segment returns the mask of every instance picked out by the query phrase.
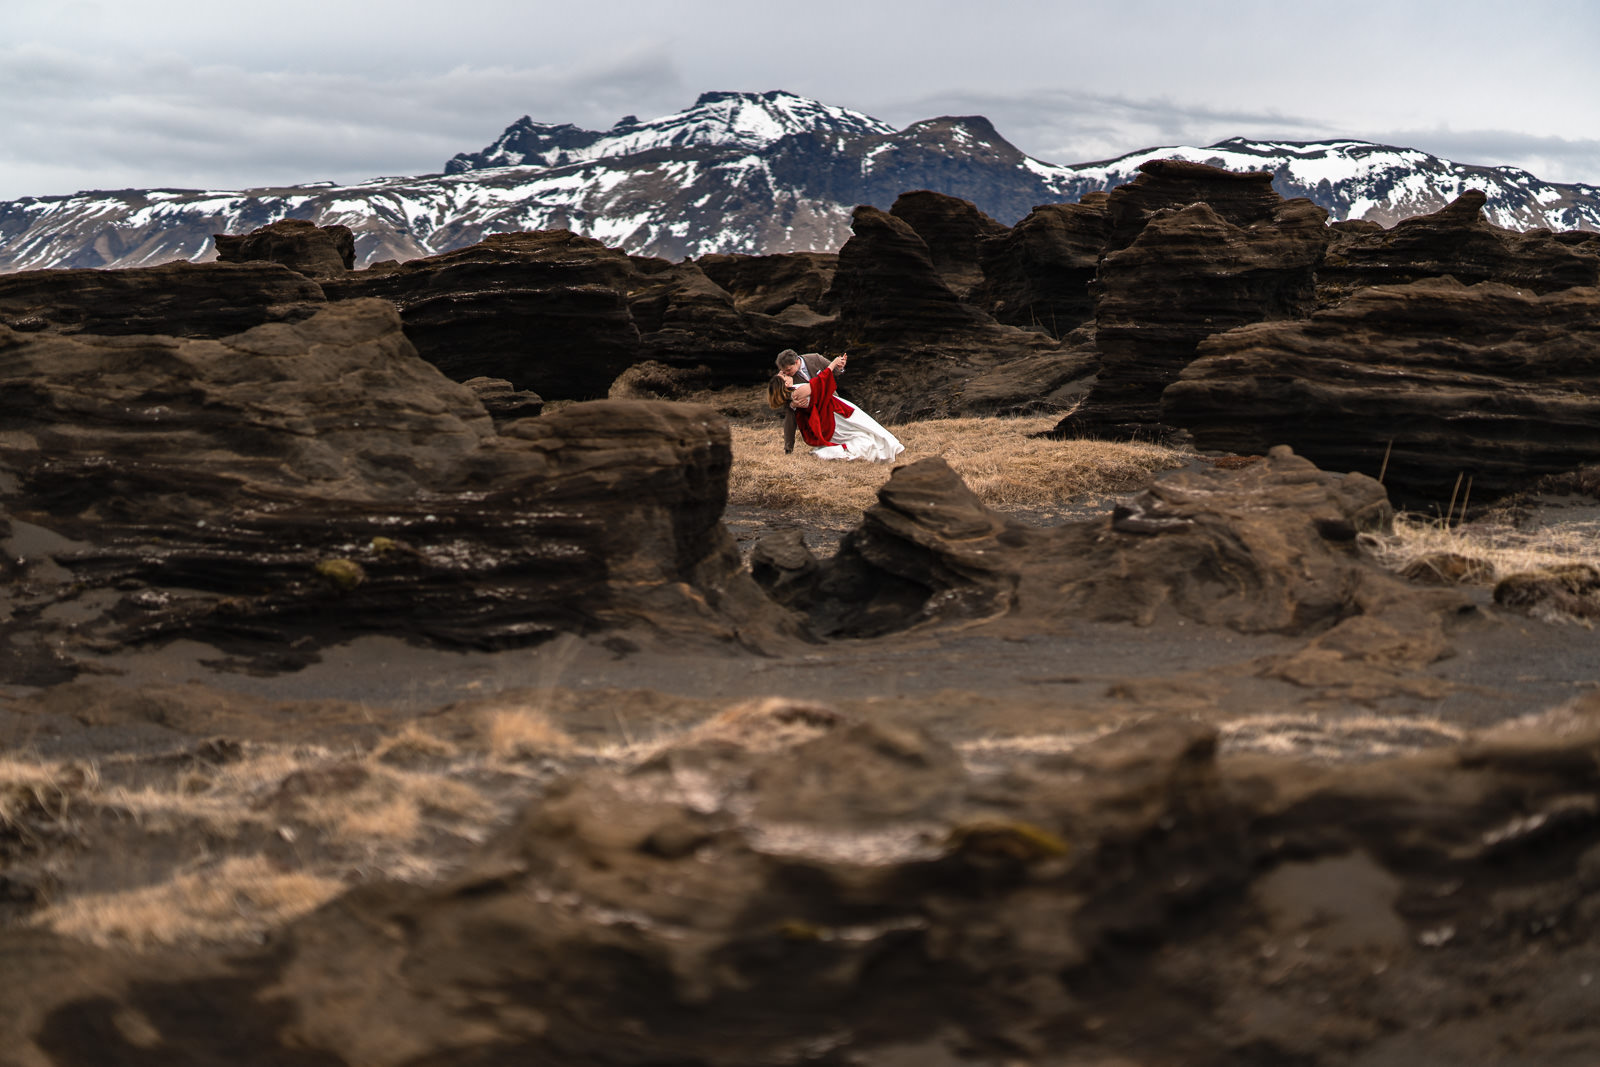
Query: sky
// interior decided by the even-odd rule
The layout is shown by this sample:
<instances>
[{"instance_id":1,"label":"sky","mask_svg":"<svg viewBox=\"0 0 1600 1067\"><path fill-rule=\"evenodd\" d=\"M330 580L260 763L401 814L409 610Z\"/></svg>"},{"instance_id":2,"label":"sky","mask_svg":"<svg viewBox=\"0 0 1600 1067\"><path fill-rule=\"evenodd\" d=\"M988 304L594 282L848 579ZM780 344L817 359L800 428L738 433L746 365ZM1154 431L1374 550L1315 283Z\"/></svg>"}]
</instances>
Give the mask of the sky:
<instances>
[{"instance_id":1,"label":"sky","mask_svg":"<svg viewBox=\"0 0 1600 1067\"><path fill-rule=\"evenodd\" d=\"M1305 4L1248 0L1055 0L819 0L779 4L764 0L426 0L0 0L0 201L100 189L163 187L229 189L439 172L456 152L481 150L520 116L605 130L627 113L648 119L688 108L703 90L788 90L902 126L939 115L984 115L1023 152L1058 165L1089 162L1161 145L1204 145L1233 136L1302 141L1345 137L1417 148L1463 163L1519 166L1549 181L1600 184L1600 4L1591 0L1385 0Z\"/></svg>"}]
</instances>

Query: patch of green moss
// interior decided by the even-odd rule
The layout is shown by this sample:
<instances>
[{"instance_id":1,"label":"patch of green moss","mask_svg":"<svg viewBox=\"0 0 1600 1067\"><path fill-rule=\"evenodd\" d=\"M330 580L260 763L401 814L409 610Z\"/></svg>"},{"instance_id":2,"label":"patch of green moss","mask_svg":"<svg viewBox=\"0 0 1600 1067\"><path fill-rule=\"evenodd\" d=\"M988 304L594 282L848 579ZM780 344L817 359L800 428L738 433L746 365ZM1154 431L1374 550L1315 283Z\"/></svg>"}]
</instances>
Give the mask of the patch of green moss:
<instances>
[{"instance_id":1,"label":"patch of green moss","mask_svg":"<svg viewBox=\"0 0 1600 1067\"><path fill-rule=\"evenodd\" d=\"M352 560L341 558L332 558L319 561L315 566L314 571L340 590L348 592L360 586L366 579L366 574L360 564Z\"/></svg>"}]
</instances>

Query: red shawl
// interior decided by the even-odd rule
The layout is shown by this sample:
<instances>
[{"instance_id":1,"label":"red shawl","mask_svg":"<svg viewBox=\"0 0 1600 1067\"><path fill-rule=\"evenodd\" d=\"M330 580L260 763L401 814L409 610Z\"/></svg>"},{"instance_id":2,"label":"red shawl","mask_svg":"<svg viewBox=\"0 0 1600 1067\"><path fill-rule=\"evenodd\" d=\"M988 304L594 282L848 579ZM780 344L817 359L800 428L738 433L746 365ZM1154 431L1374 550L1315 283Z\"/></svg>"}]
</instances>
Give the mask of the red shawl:
<instances>
[{"instance_id":1,"label":"red shawl","mask_svg":"<svg viewBox=\"0 0 1600 1067\"><path fill-rule=\"evenodd\" d=\"M855 408L837 397L837 387L831 367L826 367L811 378L810 403L808 407L796 409L796 424L803 440L812 447L822 447L834 445L835 415L852 416Z\"/></svg>"}]
</instances>

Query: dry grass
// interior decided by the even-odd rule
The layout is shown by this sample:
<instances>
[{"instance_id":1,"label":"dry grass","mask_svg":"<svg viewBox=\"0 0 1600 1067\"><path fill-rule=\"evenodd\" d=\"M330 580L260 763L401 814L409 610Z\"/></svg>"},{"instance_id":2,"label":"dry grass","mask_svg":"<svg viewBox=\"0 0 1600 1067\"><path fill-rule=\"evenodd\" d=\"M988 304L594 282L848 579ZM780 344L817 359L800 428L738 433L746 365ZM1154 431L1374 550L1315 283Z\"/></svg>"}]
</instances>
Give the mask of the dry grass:
<instances>
[{"instance_id":1,"label":"dry grass","mask_svg":"<svg viewBox=\"0 0 1600 1067\"><path fill-rule=\"evenodd\" d=\"M196 941L233 942L261 937L266 931L314 909L346 889L341 881L306 872L278 870L266 857L234 857L204 869L185 872L162 884L118 892L82 895L51 907L34 916L33 922L61 934L102 945L124 944L137 948Z\"/></svg>"},{"instance_id":2,"label":"dry grass","mask_svg":"<svg viewBox=\"0 0 1600 1067\"><path fill-rule=\"evenodd\" d=\"M98 785L98 775L95 767L74 763L38 762L13 755L0 756L0 828L16 824L25 817L45 817L65 820L75 797L96 791Z\"/></svg>"},{"instance_id":3,"label":"dry grass","mask_svg":"<svg viewBox=\"0 0 1600 1067\"><path fill-rule=\"evenodd\" d=\"M1150 443L1036 439L1030 436L1050 430L1060 419L1056 416L1017 418L968 418L920 421L890 428L907 448L895 466L934 456L943 457L987 505L1002 510L1058 507L1094 494L1130 492L1142 486L1155 472L1183 465L1189 454ZM781 429L775 419L771 424L732 426L733 463L730 478L730 503L744 506L849 516L870 507L894 465L860 462L822 462L799 442L793 455L783 453Z\"/></svg>"},{"instance_id":4,"label":"dry grass","mask_svg":"<svg viewBox=\"0 0 1600 1067\"><path fill-rule=\"evenodd\" d=\"M1397 514L1392 536L1367 540L1379 562L1392 569L1402 572L1426 560L1453 556L1480 563L1481 584L1492 584L1508 576L1568 564L1588 564L1600 567L1600 523L1577 522L1528 530L1493 522L1448 526L1439 520L1412 513Z\"/></svg>"},{"instance_id":5,"label":"dry grass","mask_svg":"<svg viewBox=\"0 0 1600 1067\"><path fill-rule=\"evenodd\" d=\"M484 732L490 752L496 758L514 761L569 753L573 747L572 739L556 726L542 710L521 706L497 708L484 714Z\"/></svg>"},{"instance_id":6,"label":"dry grass","mask_svg":"<svg viewBox=\"0 0 1600 1067\"><path fill-rule=\"evenodd\" d=\"M662 747L717 741L734 744L753 752L769 752L798 745L822 736L841 722L841 716L829 706L777 697L769 697L742 702L727 708L694 727L667 740Z\"/></svg>"}]
</instances>

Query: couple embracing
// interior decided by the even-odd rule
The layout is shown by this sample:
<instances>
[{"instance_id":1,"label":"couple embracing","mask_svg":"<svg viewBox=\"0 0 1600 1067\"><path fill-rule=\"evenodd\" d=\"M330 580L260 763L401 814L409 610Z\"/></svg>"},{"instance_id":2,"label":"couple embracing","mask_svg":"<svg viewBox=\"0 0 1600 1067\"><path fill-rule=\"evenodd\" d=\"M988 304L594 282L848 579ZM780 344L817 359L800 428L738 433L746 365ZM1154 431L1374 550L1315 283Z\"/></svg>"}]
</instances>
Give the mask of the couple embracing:
<instances>
[{"instance_id":1,"label":"couple embracing","mask_svg":"<svg viewBox=\"0 0 1600 1067\"><path fill-rule=\"evenodd\" d=\"M796 430L819 459L893 461L905 448L894 436L862 410L838 397L836 376L846 368L848 353L829 361L817 353L800 354L787 348L776 359L778 373L769 381L768 398L770 407L784 410L785 453L792 452Z\"/></svg>"}]
</instances>

